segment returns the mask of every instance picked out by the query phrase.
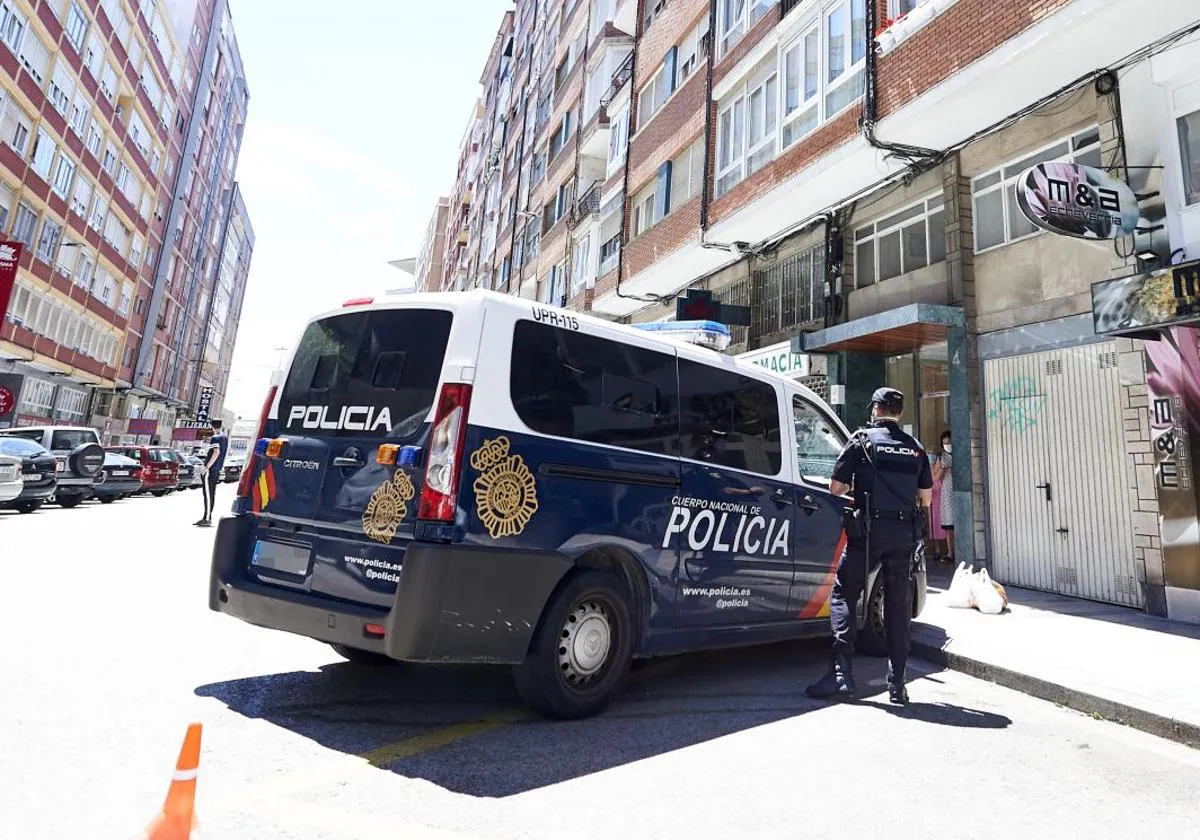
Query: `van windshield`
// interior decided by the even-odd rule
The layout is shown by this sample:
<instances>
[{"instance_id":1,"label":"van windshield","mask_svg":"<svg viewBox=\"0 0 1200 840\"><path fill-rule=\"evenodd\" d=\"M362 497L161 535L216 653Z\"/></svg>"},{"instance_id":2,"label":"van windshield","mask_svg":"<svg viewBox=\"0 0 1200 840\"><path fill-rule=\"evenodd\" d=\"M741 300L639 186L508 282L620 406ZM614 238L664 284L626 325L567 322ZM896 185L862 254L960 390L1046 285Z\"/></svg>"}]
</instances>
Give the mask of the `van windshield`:
<instances>
[{"instance_id":1,"label":"van windshield","mask_svg":"<svg viewBox=\"0 0 1200 840\"><path fill-rule=\"evenodd\" d=\"M281 394L279 421L284 434L321 434L348 437L368 436L402 440L416 435L434 402L453 318L449 311L429 309L384 309L335 315L310 324L301 339Z\"/></svg>"}]
</instances>

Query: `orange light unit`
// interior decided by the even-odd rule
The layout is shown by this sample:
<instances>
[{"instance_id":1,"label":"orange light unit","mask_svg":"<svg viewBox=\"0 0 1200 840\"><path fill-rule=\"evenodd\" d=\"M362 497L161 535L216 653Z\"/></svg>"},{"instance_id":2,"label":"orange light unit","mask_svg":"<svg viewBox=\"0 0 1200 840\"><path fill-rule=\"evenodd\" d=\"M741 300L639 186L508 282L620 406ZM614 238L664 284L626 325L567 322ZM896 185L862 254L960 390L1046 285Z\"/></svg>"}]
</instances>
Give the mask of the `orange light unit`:
<instances>
[{"instance_id":1,"label":"orange light unit","mask_svg":"<svg viewBox=\"0 0 1200 840\"><path fill-rule=\"evenodd\" d=\"M382 638L385 636L385 629L381 624L368 623L363 626L364 635L369 637Z\"/></svg>"},{"instance_id":2,"label":"orange light unit","mask_svg":"<svg viewBox=\"0 0 1200 840\"><path fill-rule=\"evenodd\" d=\"M286 442L286 438L276 438L269 441L265 454L269 458L278 458L283 452Z\"/></svg>"},{"instance_id":3,"label":"orange light unit","mask_svg":"<svg viewBox=\"0 0 1200 840\"><path fill-rule=\"evenodd\" d=\"M385 465L396 465L398 454L400 447L394 444L383 444L379 446L376 459L378 464Z\"/></svg>"}]
</instances>

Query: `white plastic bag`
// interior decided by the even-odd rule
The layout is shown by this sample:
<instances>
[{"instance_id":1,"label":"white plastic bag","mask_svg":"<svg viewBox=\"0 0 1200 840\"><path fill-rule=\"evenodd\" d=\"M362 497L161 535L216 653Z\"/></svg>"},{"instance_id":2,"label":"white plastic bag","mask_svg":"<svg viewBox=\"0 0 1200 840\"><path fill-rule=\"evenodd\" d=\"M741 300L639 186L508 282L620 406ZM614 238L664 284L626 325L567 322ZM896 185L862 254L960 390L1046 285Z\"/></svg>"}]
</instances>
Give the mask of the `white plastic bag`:
<instances>
[{"instance_id":1,"label":"white plastic bag","mask_svg":"<svg viewBox=\"0 0 1200 840\"><path fill-rule=\"evenodd\" d=\"M975 606L972 588L973 581L972 568L962 561L955 572L947 594L947 602L950 607L969 609Z\"/></svg>"},{"instance_id":2,"label":"white plastic bag","mask_svg":"<svg viewBox=\"0 0 1200 840\"><path fill-rule=\"evenodd\" d=\"M982 569L974 574L971 583L971 589L974 602L980 612L993 615L1002 613L1006 605L1006 597L998 586L992 580L986 569Z\"/></svg>"}]
</instances>

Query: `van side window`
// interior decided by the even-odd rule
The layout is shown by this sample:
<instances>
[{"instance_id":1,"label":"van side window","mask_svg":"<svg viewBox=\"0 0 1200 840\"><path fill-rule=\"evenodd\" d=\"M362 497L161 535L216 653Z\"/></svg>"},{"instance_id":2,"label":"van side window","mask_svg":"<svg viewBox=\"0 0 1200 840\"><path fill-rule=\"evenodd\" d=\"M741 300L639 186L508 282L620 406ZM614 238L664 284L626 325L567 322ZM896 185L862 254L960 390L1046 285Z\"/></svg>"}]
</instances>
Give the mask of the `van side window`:
<instances>
[{"instance_id":1,"label":"van side window","mask_svg":"<svg viewBox=\"0 0 1200 840\"><path fill-rule=\"evenodd\" d=\"M510 395L515 410L524 424L539 433L590 442L626 447L656 454L678 454L677 389L674 355L653 351L528 320L520 320L515 327L511 352Z\"/></svg>"},{"instance_id":2,"label":"van side window","mask_svg":"<svg viewBox=\"0 0 1200 840\"><path fill-rule=\"evenodd\" d=\"M768 383L719 368L681 359L679 365L682 457L773 476L779 473L782 461L779 411L776 389Z\"/></svg>"},{"instance_id":3,"label":"van side window","mask_svg":"<svg viewBox=\"0 0 1200 840\"><path fill-rule=\"evenodd\" d=\"M838 456L845 442L832 423L810 402L796 394L793 398L793 412L799 471L802 479L807 483L828 486Z\"/></svg>"}]
</instances>

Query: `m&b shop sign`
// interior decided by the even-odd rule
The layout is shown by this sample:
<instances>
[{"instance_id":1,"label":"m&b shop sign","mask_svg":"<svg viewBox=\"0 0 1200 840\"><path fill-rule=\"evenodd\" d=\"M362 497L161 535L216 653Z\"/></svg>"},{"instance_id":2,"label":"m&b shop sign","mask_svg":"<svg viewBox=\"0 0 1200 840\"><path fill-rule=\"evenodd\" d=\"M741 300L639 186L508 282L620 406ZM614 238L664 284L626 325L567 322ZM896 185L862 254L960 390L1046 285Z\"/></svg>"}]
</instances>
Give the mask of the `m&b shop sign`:
<instances>
[{"instance_id":1,"label":"m&b shop sign","mask_svg":"<svg viewBox=\"0 0 1200 840\"><path fill-rule=\"evenodd\" d=\"M1066 162L1043 162L1024 170L1016 182L1017 202L1022 214L1036 226L1051 232L1083 239L1110 240L1130 235L1136 231L1139 215L1138 199L1129 186L1100 169Z\"/></svg>"}]
</instances>

